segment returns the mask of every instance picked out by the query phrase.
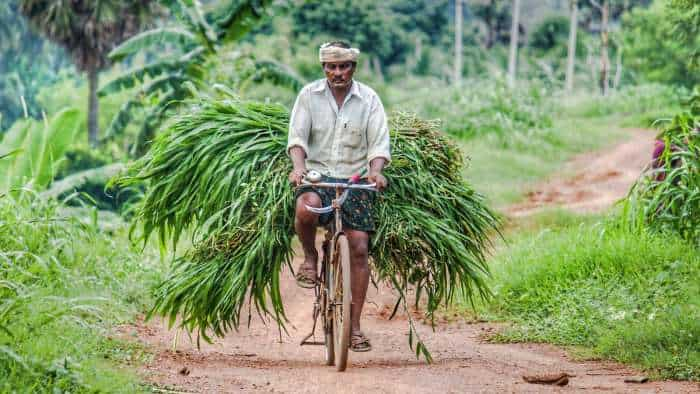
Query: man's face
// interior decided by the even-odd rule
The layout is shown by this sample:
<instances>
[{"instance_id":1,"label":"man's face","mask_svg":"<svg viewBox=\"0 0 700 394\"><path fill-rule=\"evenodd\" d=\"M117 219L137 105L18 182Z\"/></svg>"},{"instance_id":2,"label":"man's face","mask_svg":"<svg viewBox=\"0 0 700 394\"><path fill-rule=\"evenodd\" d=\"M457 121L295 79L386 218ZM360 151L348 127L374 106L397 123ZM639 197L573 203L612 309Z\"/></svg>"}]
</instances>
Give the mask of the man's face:
<instances>
[{"instance_id":1,"label":"man's face","mask_svg":"<svg viewBox=\"0 0 700 394\"><path fill-rule=\"evenodd\" d=\"M346 62L327 62L323 64L324 72L330 86L334 88L345 88L350 85L355 69L354 64L348 61Z\"/></svg>"}]
</instances>

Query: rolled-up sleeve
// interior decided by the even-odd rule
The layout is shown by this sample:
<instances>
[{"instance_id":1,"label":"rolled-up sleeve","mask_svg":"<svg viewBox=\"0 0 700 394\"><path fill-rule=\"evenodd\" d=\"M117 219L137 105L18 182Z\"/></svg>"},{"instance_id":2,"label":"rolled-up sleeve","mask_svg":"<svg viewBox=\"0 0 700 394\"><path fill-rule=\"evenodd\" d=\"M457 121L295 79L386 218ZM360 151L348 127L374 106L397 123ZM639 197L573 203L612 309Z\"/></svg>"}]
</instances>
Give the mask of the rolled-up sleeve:
<instances>
[{"instance_id":1,"label":"rolled-up sleeve","mask_svg":"<svg viewBox=\"0 0 700 394\"><path fill-rule=\"evenodd\" d=\"M387 117L382 102L378 96L374 96L371 105L367 129L368 155L367 159L369 164L374 159L380 157L385 158L387 166L391 160L390 145L390 138Z\"/></svg>"},{"instance_id":2,"label":"rolled-up sleeve","mask_svg":"<svg viewBox=\"0 0 700 394\"><path fill-rule=\"evenodd\" d=\"M309 91L305 88L298 95L290 116L290 120L288 133L287 154L293 146L300 146L308 157L308 145L309 135L311 127L311 114L309 106Z\"/></svg>"}]
</instances>

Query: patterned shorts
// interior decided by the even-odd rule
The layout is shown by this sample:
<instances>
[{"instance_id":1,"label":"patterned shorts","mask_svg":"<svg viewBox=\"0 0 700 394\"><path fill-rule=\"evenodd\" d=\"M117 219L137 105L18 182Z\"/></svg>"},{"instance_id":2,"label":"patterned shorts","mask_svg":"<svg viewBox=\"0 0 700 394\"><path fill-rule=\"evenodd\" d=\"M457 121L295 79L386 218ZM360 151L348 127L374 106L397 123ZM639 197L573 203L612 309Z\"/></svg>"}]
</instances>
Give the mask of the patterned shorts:
<instances>
[{"instance_id":1,"label":"patterned shorts","mask_svg":"<svg viewBox=\"0 0 700 394\"><path fill-rule=\"evenodd\" d=\"M363 190L351 190L347 198L342 206L342 219L343 228L369 232L375 232L375 225L373 217L373 205L375 197L375 192ZM320 197L322 206L330 206L335 196L335 190L327 188L319 188L307 185L297 188L295 192L295 201L302 194L306 192L314 192ZM319 225L325 226L330 223L334 216L334 212L323 214L319 216ZM337 183L346 183L348 179L323 176L320 182ZM362 179L358 184L367 184L366 179Z\"/></svg>"}]
</instances>

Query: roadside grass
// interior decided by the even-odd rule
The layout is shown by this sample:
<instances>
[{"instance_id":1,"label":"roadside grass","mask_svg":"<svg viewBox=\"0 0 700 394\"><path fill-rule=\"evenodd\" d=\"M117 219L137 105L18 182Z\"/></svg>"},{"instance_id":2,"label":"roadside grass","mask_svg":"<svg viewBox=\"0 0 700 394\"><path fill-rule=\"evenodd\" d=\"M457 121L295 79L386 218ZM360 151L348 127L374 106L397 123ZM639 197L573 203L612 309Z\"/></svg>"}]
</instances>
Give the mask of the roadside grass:
<instances>
[{"instance_id":1,"label":"roadside grass","mask_svg":"<svg viewBox=\"0 0 700 394\"><path fill-rule=\"evenodd\" d=\"M609 116L601 118L570 118L563 114L554 119L553 126L547 133L514 147L495 143L489 136L459 141L469 160L464 176L480 192L484 194L497 208L519 201L534 183L554 173L563 169L563 165L576 154L594 150L621 140L626 134L625 130L617 126L619 119Z\"/></svg>"},{"instance_id":2,"label":"roadside grass","mask_svg":"<svg viewBox=\"0 0 700 394\"><path fill-rule=\"evenodd\" d=\"M510 242L497 253L492 262L494 298L481 314L491 319L512 321L513 325L492 339L505 342L543 342L589 348L589 354L630 364L646 370L656 377L700 381L700 251L695 247L673 236L631 232L605 222L586 220L579 223L564 215L559 224L551 221L535 232L528 230L512 235Z\"/></svg>"},{"instance_id":3,"label":"roadside grass","mask_svg":"<svg viewBox=\"0 0 700 394\"><path fill-rule=\"evenodd\" d=\"M43 200L26 190L15 197L0 196L0 377L0 392L138 392L143 390L138 378L128 365L141 363L149 357L148 352L137 345L111 337L113 325L128 321L138 312L145 309L149 301L148 290L159 276L160 268L154 262L158 259L148 253L142 255L139 247L131 245L126 236L127 226L118 223L106 226L94 215L79 215L66 211L61 203Z\"/></svg>"},{"instance_id":4,"label":"roadside grass","mask_svg":"<svg viewBox=\"0 0 700 394\"><path fill-rule=\"evenodd\" d=\"M387 109L403 111L413 111L424 117L441 119L443 131L454 137L470 160L464 174L466 179L498 208L518 201L532 184L561 169L562 165L574 155L616 143L628 135L624 128L651 128L654 120L676 113L680 99L686 93L667 86L652 84L626 87L612 92L606 97L583 91L570 94L549 88L537 82L521 82L515 90L508 89L501 80L466 80L461 88L448 85L440 80L408 78L399 86L377 85L387 98Z\"/></svg>"}]
</instances>

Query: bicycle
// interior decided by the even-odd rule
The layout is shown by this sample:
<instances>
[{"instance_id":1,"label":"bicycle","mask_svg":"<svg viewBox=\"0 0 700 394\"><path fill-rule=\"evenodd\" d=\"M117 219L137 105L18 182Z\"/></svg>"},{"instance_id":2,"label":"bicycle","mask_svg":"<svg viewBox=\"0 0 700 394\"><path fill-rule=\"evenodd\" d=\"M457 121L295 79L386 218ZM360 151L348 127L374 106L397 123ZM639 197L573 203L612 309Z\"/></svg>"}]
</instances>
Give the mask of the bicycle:
<instances>
[{"instance_id":1,"label":"bicycle","mask_svg":"<svg viewBox=\"0 0 700 394\"><path fill-rule=\"evenodd\" d=\"M322 247L323 255L320 272L317 278L315 288L315 300L313 310L313 317L314 321L311 333L303 338L300 345L325 345L326 350L325 357L326 365L330 366L335 365L338 372L346 370L351 332L351 322L350 315L352 298L351 291L350 253L348 241L342 229L341 210L342 205L349 194L350 190L360 190L377 191L375 184L331 183L320 182L321 174L311 170L305 177L300 186L310 186L335 189L336 195L330 206L318 208L306 206L309 211L319 214L329 213L335 211L334 219L327 227ZM324 342L310 341L309 339L314 336L319 314L322 318L324 337Z\"/></svg>"}]
</instances>

